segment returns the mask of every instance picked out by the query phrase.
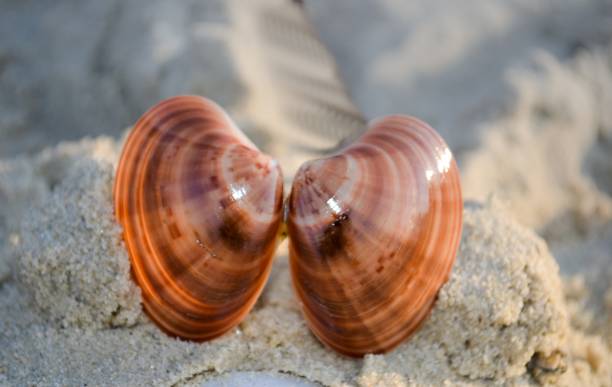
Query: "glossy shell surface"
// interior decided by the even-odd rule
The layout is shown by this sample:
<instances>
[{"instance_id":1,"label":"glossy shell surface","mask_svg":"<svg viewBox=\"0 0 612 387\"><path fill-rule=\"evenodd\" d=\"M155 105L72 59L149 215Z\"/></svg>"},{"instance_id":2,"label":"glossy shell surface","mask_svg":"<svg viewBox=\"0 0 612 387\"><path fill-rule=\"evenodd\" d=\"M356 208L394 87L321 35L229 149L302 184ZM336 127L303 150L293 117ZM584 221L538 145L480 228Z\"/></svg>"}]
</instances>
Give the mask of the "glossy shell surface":
<instances>
[{"instance_id":1,"label":"glossy shell surface","mask_svg":"<svg viewBox=\"0 0 612 387\"><path fill-rule=\"evenodd\" d=\"M293 284L310 328L321 341L338 352L351 356L385 352L395 347L415 331L427 316L436 298L437 292L449 277L460 239L462 224L462 199L458 169L449 148L438 134L424 122L408 116L388 116L372 123L368 131L345 150L326 158L312 161L302 166L295 177L288 205L287 225L290 241L290 261Z\"/></svg>"},{"instance_id":2,"label":"glossy shell surface","mask_svg":"<svg viewBox=\"0 0 612 387\"><path fill-rule=\"evenodd\" d=\"M191 340L206 340L219 336L239 323L253 306L267 279L278 240L278 232L282 219L282 176L276 161L261 153L232 122L220 107L203 97L181 96L164 100L145 113L135 125L125 144L117 171L114 194L116 216L123 227L125 243L131 260L133 275L142 290L145 311L168 334Z\"/></svg>"}]
</instances>

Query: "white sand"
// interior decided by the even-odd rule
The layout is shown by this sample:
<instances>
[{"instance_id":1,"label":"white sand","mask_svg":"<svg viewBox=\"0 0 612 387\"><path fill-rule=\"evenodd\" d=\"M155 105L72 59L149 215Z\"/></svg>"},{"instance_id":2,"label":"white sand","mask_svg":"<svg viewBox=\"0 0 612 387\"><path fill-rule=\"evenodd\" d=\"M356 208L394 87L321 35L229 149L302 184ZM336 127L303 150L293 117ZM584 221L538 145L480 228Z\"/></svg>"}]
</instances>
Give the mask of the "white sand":
<instances>
[{"instance_id":1,"label":"white sand","mask_svg":"<svg viewBox=\"0 0 612 387\"><path fill-rule=\"evenodd\" d=\"M135 384L195 382L229 370L261 370L286 372L329 385L347 384L411 383L419 385L445 382L483 384L491 380L526 383L536 380L573 381L577 374L572 357L575 345L567 341L584 334L570 330L556 264L542 240L512 220L510 215L494 201L484 206L472 203L466 204L464 231L460 252L450 280L443 288L430 319L412 339L388 355L368 356L362 361L343 358L322 347L306 328L290 288L286 256L280 253L265 292L255 309L236 331L210 343L194 344L168 338L142 315L128 270L129 259L120 244L119 231L112 214L111 190L113 179L111 160L116 160L116 148L106 139L57 149L49 161L68 158L63 170L53 170L60 181L38 206L25 214L16 266L17 277L4 283L0 319L4 377L12 383L58 383L75 384L105 381L120 384ZM593 352L580 378L608 377L610 370L604 362L611 356L599 338L591 337L591 345L580 339L580 350ZM83 150L67 156L66 149L79 149ZM0 187L6 191L8 181L0 181ZM31 187L38 186L34 178Z\"/></svg>"},{"instance_id":2,"label":"white sand","mask_svg":"<svg viewBox=\"0 0 612 387\"><path fill-rule=\"evenodd\" d=\"M160 353L165 357L178 347L188 347L199 356L217 357L220 346L232 351L232 359L245 359L239 363L228 363L221 358L218 370L214 364L206 366L213 372L235 367L250 358L257 364L258 359L276 360L281 363L267 368L296 372L327 383L343 381L359 375L359 362L339 358L319 346L305 328L291 296L285 262L281 258L277 261L275 273L257 309L242 325L240 331L209 344L202 345L183 343L168 339L154 327L145 322L131 329L96 330L91 328L107 326L117 303L128 311L133 298L123 290L130 275L124 270L118 270L119 274L105 275L109 267L123 267L127 261L126 253L117 248L119 231L113 222L110 189L112 182L112 165L96 162L85 156L76 159L66 177L39 207L26 215L24 227L24 253L18 264L21 280L39 312L37 317L30 312L33 329L44 327L52 336L66 334L75 342L76 349L62 342L62 351L41 351L43 364L35 368L42 372L56 372L62 365L54 362L70 356L73 350L86 351L92 347L83 346L83 334L111 343L114 336L120 336L111 350L117 351L112 361L123 358L122 352L131 350L120 344L127 334L137 334L134 342L143 347L139 357L146 364L160 364ZM485 337L480 338L481 328L475 329L478 316L482 325L510 325L517 322L526 297L535 298L529 291L530 281L527 277L525 264L530 261L553 265L551 258L538 250L544 246L531 241L533 253L508 255L504 246L497 252L489 246L477 247L496 233L484 227L476 232L471 231L470 218L475 210L471 208L466 215L466 230L463 240L475 239L473 250L481 253L459 258L451 281L442 294L432 320L443 328L428 334L434 336L417 347L421 357L436 366L428 370L437 372L445 362L439 361L450 356L438 342L446 332L451 333L447 340L461 346L454 352L455 356L466 350L464 344L468 339L479 353L488 346ZM24 334L23 327L14 320L4 321L7 342L17 347L15 354L28 358L24 353L37 350L40 344L39 335ZM544 316L545 333L562 331L561 327L551 328L550 323L563 320L559 300L550 300L551 294L560 297L558 279L547 292L546 301L558 315ZM491 370L481 364L468 364L466 371L493 376L497 372L507 372L503 363L491 361L494 356L470 358L482 360ZM71 373L75 378L80 372L93 377L92 372L110 373L120 378L131 374L98 366L97 371L76 364ZM105 291L82 293L83 282L88 280L98 285L100 275L91 275L97 268L102 274L102 283L110 283ZM525 372L524 366L534 353L534 349L517 344L516 349L523 353L516 374ZM436 320L436 310L445 305L452 310L456 303L454 315ZM189 358L176 365L180 372L203 360ZM502 306L498 304L499 293L508 292L516 283L518 287ZM513 236L505 245L523 248L525 241L516 241L513 234L506 231L500 234ZM116 301L106 312L90 307L105 305L109 296ZM9 378L17 377L13 372L26 371L24 377L33 377L31 369L9 369ZM455 283L455 292L463 290L462 298L449 296L446 289ZM148 377L139 369L139 378L144 383L160 376L154 373ZM499 352L505 341L497 339L491 350ZM372 361L379 362L387 360L377 356L366 359L365 370ZM481 294L491 294L489 304L481 302ZM151 340L164 351L148 349ZM139 364L121 360L119 364L133 367ZM500 281L500 267L506 277L517 276ZM285 369L289 364L300 365L300 369ZM555 270L554 266L539 270L544 273ZM303 359L287 359L285 352ZM399 349L399 356L414 359ZM546 310L541 308L538 312L539 321ZM68 325L70 330L56 330L63 325ZM270 358L270 351L276 349L277 356ZM85 327L85 332L75 329L74 325ZM492 337L494 341L499 328L494 328ZM10 311L3 316L15 316L16 312ZM417 336L409 345L413 346L419 341ZM5 290L16 291L10 283ZM326 366L335 362L337 367L330 369ZM499 263L494 260L502 257L507 258ZM455 280L463 272L463 281ZM527 341L534 335L522 335ZM469 246L464 241L462 252ZM57 324L45 325L45 320ZM327 360L323 363L319 362L321 356ZM487 261L483 254L491 254ZM483 291L487 283L492 287ZM5 306L14 308L19 306L10 304ZM535 254L537 259L526 259ZM494 277L484 282L483 277ZM178 378L175 373L167 378ZM420 335L427 336L425 329ZM435 324L425 326L431 329Z\"/></svg>"},{"instance_id":3,"label":"white sand","mask_svg":"<svg viewBox=\"0 0 612 387\"><path fill-rule=\"evenodd\" d=\"M280 252L267 288L256 308L236 331L210 343L194 344L166 338L140 311L138 291L128 276L129 263L119 241L109 194L119 145L109 137L44 147L48 144L89 133L121 133L150 103L164 96L186 92L204 94L221 102L262 148L273 152L290 171L310 154L327 147L361 119L338 88L328 55L304 33L305 25L294 8L280 8L281 0L235 3L186 1L178 5L144 1L84 3L75 10L69 1L47 6L16 2L0 14L0 255L0 384L78 385L85 384L148 385L196 384L229 370L284 372L327 385L466 385L503 384L610 385L612 380L612 107L612 3L606 0L572 1L410 2L390 0L358 3L349 0L305 2L319 33L332 50L358 106L370 117L398 111L422 116L440 130L459 159L466 196L485 204L467 203L461 249L454 271L426 325L409 341L392 353L358 360L344 359L325 349L309 334L291 293L284 250ZM290 45L306 61L297 66L276 53ZM306 82L293 83L291 68L311 75ZM102 15L95 23L71 14ZM48 62L36 60L45 51ZM565 277L562 285L556 264Z\"/></svg>"}]
</instances>

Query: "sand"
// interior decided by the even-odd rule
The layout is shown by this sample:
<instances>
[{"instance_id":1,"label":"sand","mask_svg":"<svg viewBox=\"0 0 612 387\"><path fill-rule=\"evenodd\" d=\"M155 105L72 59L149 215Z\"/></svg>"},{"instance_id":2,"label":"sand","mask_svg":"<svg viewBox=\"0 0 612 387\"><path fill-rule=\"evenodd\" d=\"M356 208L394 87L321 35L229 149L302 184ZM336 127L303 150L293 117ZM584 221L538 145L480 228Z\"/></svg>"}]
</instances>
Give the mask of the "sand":
<instances>
[{"instance_id":1,"label":"sand","mask_svg":"<svg viewBox=\"0 0 612 387\"><path fill-rule=\"evenodd\" d=\"M197 385L236 370L246 382L256 376L251 371L280 372L324 385L583 385L611 385L612 371L612 95L612 5L608 1L468 2L460 6L450 1L405 3L391 0L372 3L305 1L311 20L336 59L350 93L367 118L394 111L415 114L428 120L445 136L459 162L466 201L464 231L456 265L423 329L393 352L352 361L325 349L308 331L290 287L285 246L280 248L268 286L252 313L236 330L210 343L196 344L167 338L142 314L138 289L129 277L129 262L112 215L111 189L122 133L150 103L164 96L187 92L207 95L222 103L259 146L277 156L289 173L306 158L316 156L352 131L359 132L364 120L345 94L335 72L332 58L312 36L312 31L300 10L279 0L263 0L236 7L218 2L186 1L170 8L161 2L85 2L75 11L67 1L53 5L14 3L0 17L0 143L0 385ZM297 65L277 53L292 45L291 57L304 59ZM69 17L72 12L99 16L94 22ZM41 51L53 53L44 67L36 58ZM115 135L79 140L85 133ZM298 83L299 72L310 75Z\"/></svg>"},{"instance_id":2,"label":"sand","mask_svg":"<svg viewBox=\"0 0 612 387\"><path fill-rule=\"evenodd\" d=\"M71 157L63 172L55 168L59 180L50 193L24 215L14 278L3 285L2 326L3 356L9 365L4 374L6 380L17 383L38 383L79 384L99 380L125 385L171 384L203 379L228 370L253 370L282 371L328 385L375 385L391 383L437 384L442 382L484 384L491 380L526 383L542 380L559 381L577 373L572 367L573 348L568 341L576 334L570 328L557 265L542 239L513 220L511 215L494 198L483 204L466 202L463 238L455 267L448 283L443 287L431 316L423 328L409 342L387 355L366 356L364 360L346 359L323 347L307 330L290 287L286 251L282 251L276 259L272 276L256 308L235 331L209 343L195 344L169 338L156 328L141 311L139 293L129 276L129 260L121 242L119 228L114 220L111 192L114 168L118 146L109 146L109 139L80 143L82 152L67 156L62 146L55 150L57 158ZM611 372L602 360L595 364L587 363L587 378ZM595 359L609 359L610 353L594 338L594 352Z\"/></svg>"}]
</instances>

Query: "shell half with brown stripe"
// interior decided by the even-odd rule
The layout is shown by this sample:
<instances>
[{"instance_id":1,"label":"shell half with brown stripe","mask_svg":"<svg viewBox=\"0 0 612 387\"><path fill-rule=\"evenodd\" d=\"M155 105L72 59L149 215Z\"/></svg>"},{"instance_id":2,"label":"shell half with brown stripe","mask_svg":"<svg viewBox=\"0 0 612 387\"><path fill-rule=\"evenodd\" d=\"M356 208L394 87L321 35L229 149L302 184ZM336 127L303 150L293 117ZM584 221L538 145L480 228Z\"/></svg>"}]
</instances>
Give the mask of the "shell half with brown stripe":
<instances>
[{"instance_id":1,"label":"shell half with brown stripe","mask_svg":"<svg viewBox=\"0 0 612 387\"><path fill-rule=\"evenodd\" d=\"M414 332L429 314L438 292L449 276L460 240L462 225L462 198L458 169L449 148L438 134L424 122L408 116L387 116L372 123L368 131L346 149L329 157L309 162L302 166L295 177L288 203L287 227L290 243L290 262L293 284L307 322L314 334L324 343L338 352L351 356L385 352L395 347Z\"/></svg>"},{"instance_id":2,"label":"shell half with brown stripe","mask_svg":"<svg viewBox=\"0 0 612 387\"><path fill-rule=\"evenodd\" d=\"M235 125L220 107L206 99L194 96L179 96L162 101L144 114L136 124L127 140L117 169L114 194L116 216L123 227L125 243L131 260L133 276L141 288L145 311L163 330L172 335L191 340L206 340L219 336L239 323L255 303L267 279L278 240L282 216L282 176L277 162L259 151Z\"/></svg>"}]
</instances>

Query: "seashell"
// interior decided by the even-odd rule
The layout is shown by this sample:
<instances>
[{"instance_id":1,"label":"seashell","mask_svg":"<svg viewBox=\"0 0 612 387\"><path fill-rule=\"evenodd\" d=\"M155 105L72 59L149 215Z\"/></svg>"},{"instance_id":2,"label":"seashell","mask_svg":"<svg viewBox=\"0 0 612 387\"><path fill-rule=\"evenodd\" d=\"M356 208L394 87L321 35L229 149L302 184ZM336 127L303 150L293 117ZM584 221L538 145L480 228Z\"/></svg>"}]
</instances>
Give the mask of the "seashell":
<instances>
[{"instance_id":1,"label":"seashell","mask_svg":"<svg viewBox=\"0 0 612 387\"><path fill-rule=\"evenodd\" d=\"M438 291L448 278L460 240L462 224L462 198L458 169L449 148L438 134L424 122L405 116L389 116L376 121L353 145L334 155L304 164L295 177L288 203L287 226L290 243L290 263L294 289L302 304L303 313L313 333L324 343L340 353L351 356L385 352L393 348L414 332L427 316L433 305Z\"/></svg>"},{"instance_id":2,"label":"seashell","mask_svg":"<svg viewBox=\"0 0 612 387\"><path fill-rule=\"evenodd\" d=\"M255 303L268 277L282 222L282 175L277 162L259 151L233 123L220 107L208 100L194 96L179 96L162 101L144 114L136 124L125 144L117 171L114 193L116 215L124 230L124 239L131 260L133 275L142 290L144 309L156 324L169 334L191 340L207 340L219 336L239 323Z\"/></svg>"}]
</instances>

